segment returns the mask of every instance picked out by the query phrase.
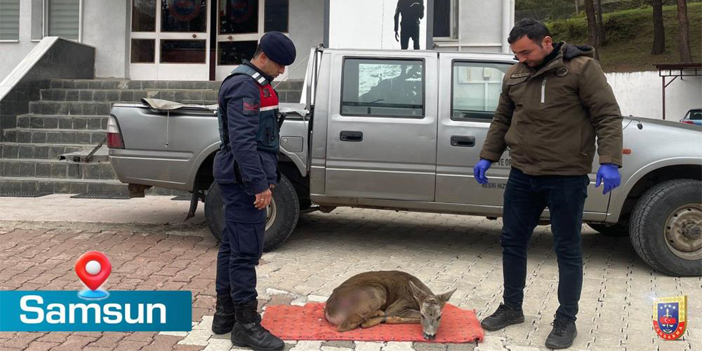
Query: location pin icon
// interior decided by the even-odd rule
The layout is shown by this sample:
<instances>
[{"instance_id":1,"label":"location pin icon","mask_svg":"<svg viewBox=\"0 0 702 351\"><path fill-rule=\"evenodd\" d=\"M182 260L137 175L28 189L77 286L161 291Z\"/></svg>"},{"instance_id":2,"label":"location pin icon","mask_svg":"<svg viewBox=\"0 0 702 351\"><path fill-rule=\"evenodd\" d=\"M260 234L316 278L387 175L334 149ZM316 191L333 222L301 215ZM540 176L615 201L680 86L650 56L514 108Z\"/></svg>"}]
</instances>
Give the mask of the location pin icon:
<instances>
[{"instance_id":1,"label":"location pin icon","mask_svg":"<svg viewBox=\"0 0 702 351\"><path fill-rule=\"evenodd\" d=\"M91 251L84 254L77 260L74 268L76 273L80 279L90 290L82 290L78 295L83 298L90 299L99 299L107 297L109 294L103 290L99 290L99 288L105 281L111 273L111 265L107 257L102 253L98 251Z\"/></svg>"}]
</instances>

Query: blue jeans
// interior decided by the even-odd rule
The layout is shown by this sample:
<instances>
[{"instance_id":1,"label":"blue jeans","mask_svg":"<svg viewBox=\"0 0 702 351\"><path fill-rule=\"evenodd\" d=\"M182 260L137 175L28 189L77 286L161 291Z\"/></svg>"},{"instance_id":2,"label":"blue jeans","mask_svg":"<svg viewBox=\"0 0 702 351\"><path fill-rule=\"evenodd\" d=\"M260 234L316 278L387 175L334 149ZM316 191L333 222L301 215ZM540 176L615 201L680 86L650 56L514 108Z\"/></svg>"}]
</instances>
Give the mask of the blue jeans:
<instances>
[{"instance_id":1,"label":"blue jeans","mask_svg":"<svg viewBox=\"0 0 702 351\"><path fill-rule=\"evenodd\" d=\"M521 310L527 270L527 250L529 241L544 209L549 208L555 251L557 255L559 275L558 297L560 305L556 313L560 317L575 321L583 283L583 265L581 243L581 231L584 203L587 196L588 176L531 176L513 168L510 173L504 196L503 225L501 240L503 254L504 304L511 308Z\"/></svg>"},{"instance_id":2,"label":"blue jeans","mask_svg":"<svg viewBox=\"0 0 702 351\"><path fill-rule=\"evenodd\" d=\"M257 282L255 268L262 256L266 219L266 211L256 209L253 204L255 200L255 195L248 195L241 184L218 183L224 204L224 227L222 231L222 239L217 258L216 291L218 295L231 294L233 301L237 304L242 304L257 298L256 286Z\"/></svg>"}]
</instances>

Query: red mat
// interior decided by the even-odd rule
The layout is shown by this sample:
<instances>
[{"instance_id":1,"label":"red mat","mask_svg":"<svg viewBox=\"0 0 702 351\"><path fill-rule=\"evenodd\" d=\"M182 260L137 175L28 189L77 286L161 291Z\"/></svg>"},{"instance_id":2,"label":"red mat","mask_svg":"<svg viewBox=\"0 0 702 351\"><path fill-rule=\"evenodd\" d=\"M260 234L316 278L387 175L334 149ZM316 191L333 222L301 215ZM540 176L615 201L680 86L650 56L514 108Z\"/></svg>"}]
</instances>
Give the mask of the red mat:
<instances>
[{"instance_id":1,"label":"red mat","mask_svg":"<svg viewBox=\"0 0 702 351\"><path fill-rule=\"evenodd\" d=\"M367 329L358 329L341 333L336 331L336 327L328 322L324 317L324 303L308 303L303 307L299 306L281 305L267 306L261 324L273 334L285 340L344 340L367 341L408 341L450 343L463 343L483 340L484 332L473 310L463 310L449 304L444 307L441 324L435 340L429 341L422 338L422 328L420 324L383 324Z\"/></svg>"}]
</instances>

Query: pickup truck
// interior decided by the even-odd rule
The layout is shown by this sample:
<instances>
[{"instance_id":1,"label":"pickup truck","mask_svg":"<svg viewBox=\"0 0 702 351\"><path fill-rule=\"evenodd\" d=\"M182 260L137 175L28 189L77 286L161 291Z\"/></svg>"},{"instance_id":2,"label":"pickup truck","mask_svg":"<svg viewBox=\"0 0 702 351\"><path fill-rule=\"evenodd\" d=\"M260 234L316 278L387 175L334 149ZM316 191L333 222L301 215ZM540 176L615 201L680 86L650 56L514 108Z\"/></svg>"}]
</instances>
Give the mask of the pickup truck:
<instances>
[{"instance_id":1,"label":"pickup truck","mask_svg":"<svg viewBox=\"0 0 702 351\"><path fill-rule=\"evenodd\" d=\"M301 212L317 210L327 213L340 206L472 215L496 218L501 216L504 191L511 162L509 150L488 170L489 184L481 185L474 180L472 167L476 163L497 103L504 74L515 62L512 55L424 51L374 51L331 49L312 49L305 82L305 104L281 104L281 111L287 115L281 130L280 168L282 175L280 185L274 189L266 226L265 250L270 251L282 244L292 233ZM702 276L702 127L642 118L625 117L622 124L624 139L622 178L621 186L607 195L594 186L595 174L590 174L591 183L584 211L583 221L604 235L629 235L633 246L641 259L659 272L677 276ZM191 213L200 201L204 201L207 224L215 237L220 238L222 225L222 200L212 176L212 162L220 143L216 113L213 108L185 107L166 111L145 102L140 104L115 104L111 111L108 128L109 159L120 181L129 184L133 195L142 196L144 189L153 186L192 192ZM547 223L549 214L547 209L543 214L543 223ZM599 169L596 157L592 170Z\"/></svg>"}]
</instances>

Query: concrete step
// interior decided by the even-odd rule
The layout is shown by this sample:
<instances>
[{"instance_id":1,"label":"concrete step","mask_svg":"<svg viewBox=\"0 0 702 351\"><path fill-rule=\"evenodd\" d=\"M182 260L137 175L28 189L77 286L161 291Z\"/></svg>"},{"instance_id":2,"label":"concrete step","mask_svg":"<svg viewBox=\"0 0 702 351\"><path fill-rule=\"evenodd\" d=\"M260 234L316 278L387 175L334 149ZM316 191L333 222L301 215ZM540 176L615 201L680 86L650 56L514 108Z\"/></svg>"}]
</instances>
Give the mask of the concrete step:
<instances>
[{"instance_id":1,"label":"concrete step","mask_svg":"<svg viewBox=\"0 0 702 351\"><path fill-rule=\"evenodd\" d=\"M55 89L97 89L112 90L116 89L121 90L162 89L206 89L219 90L222 81L159 81L116 79L54 79L50 81L50 88ZM285 81L274 81L271 85L278 90L302 90L304 84L303 80L287 80Z\"/></svg>"},{"instance_id":2,"label":"concrete step","mask_svg":"<svg viewBox=\"0 0 702 351\"><path fill-rule=\"evenodd\" d=\"M92 164L72 163L50 159L0 159L0 177L21 177L38 178L61 179L81 179L104 180L113 180L117 179L112 166L108 163L96 163Z\"/></svg>"},{"instance_id":3,"label":"concrete step","mask_svg":"<svg viewBox=\"0 0 702 351\"><path fill-rule=\"evenodd\" d=\"M0 145L0 158L7 159L57 159L60 155L69 153L91 151L96 145L66 144L27 143L22 143L2 142Z\"/></svg>"},{"instance_id":4,"label":"concrete step","mask_svg":"<svg viewBox=\"0 0 702 351\"><path fill-rule=\"evenodd\" d=\"M67 144L85 144L87 145L100 143L106 136L106 130L88 130L66 129L58 129L52 130L29 128L12 128L3 130L3 141L12 143Z\"/></svg>"},{"instance_id":5,"label":"concrete step","mask_svg":"<svg viewBox=\"0 0 702 351\"><path fill-rule=\"evenodd\" d=\"M29 114L56 115L77 115L82 116L109 115L113 102L79 101L81 102L57 101L33 101L29 103ZM215 104L217 101L201 100L176 100L179 102L187 104ZM130 103L131 101L124 101Z\"/></svg>"},{"instance_id":6,"label":"concrete step","mask_svg":"<svg viewBox=\"0 0 702 351\"><path fill-rule=\"evenodd\" d=\"M128 194L128 186L116 180L67 179L58 179L27 177L0 177L0 194L15 193L22 193L26 194L30 193L49 194L57 193L70 194ZM169 195L178 196L189 195L189 192L159 188L151 188L145 193L148 195Z\"/></svg>"},{"instance_id":7,"label":"concrete step","mask_svg":"<svg viewBox=\"0 0 702 351\"><path fill-rule=\"evenodd\" d=\"M127 90L156 89L209 89L218 90L221 84L219 81L146 81L136 80L114 79L55 79L50 81L50 88L55 89L82 89Z\"/></svg>"},{"instance_id":8,"label":"concrete step","mask_svg":"<svg viewBox=\"0 0 702 351\"><path fill-rule=\"evenodd\" d=\"M177 101L216 101L218 91L210 89L150 89L146 90L124 89L122 90L116 89L42 89L40 93L41 101L63 101L76 102L81 101L92 102L137 102L144 98L153 98Z\"/></svg>"},{"instance_id":9,"label":"concrete step","mask_svg":"<svg viewBox=\"0 0 702 351\"><path fill-rule=\"evenodd\" d=\"M73 102L41 101L33 101L29 103L29 114L57 115L109 115L112 104L112 102Z\"/></svg>"},{"instance_id":10,"label":"concrete step","mask_svg":"<svg viewBox=\"0 0 702 351\"><path fill-rule=\"evenodd\" d=\"M17 128L47 129L47 131L57 129L97 130L104 130L107 128L108 116L92 115L53 115L31 114L17 115Z\"/></svg>"}]
</instances>

